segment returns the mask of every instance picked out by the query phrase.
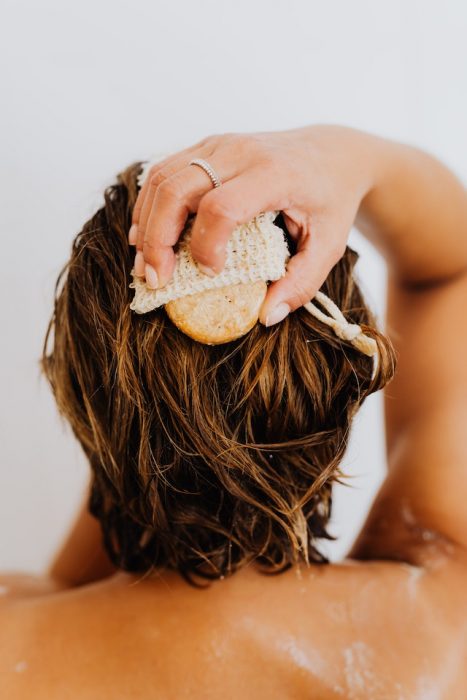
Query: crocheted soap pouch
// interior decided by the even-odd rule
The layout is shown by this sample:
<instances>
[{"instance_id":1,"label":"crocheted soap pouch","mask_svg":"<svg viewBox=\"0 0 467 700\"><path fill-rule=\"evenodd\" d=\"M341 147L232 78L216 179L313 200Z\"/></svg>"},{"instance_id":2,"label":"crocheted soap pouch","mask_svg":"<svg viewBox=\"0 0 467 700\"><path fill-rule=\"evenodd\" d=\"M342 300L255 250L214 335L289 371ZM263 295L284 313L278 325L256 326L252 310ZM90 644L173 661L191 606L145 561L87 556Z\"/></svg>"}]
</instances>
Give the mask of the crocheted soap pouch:
<instances>
[{"instance_id":1,"label":"crocheted soap pouch","mask_svg":"<svg viewBox=\"0 0 467 700\"><path fill-rule=\"evenodd\" d=\"M129 286L136 291L130 307L136 313L146 313L177 299L200 292L223 287L230 285L260 281L274 281L284 276L289 255L288 247L282 229L273 223L279 211L267 211L259 214L250 221L235 228L226 246L226 261L223 271L214 277L209 277L200 271L190 252L190 243L194 216L189 217L181 237L175 249L176 264L172 278L165 287L154 290L148 287L143 279L134 275L134 269L131 273L134 281ZM152 167L165 158L167 154L159 154L143 164L142 169L137 179L138 187L142 187Z\"/></svg>"},{"instance_id":2,"label":"crocheted soap pouch","mask_svg":"<svg viewBox=\"0 0 467 700\"><path fill-rule=\"evenodd\" d=\"M191 255L190 248L191 233L194 217L188 221L175 252L176 262L173 277L165 287L154 290L149 288L143 279L134 275L132 270L133 281L129 286L135 289L135 295L129 307L134 311L141 314L149 312L171 301L203 291L224 287L229 285L253 282L261 280L266 282L276 280L284 276L289 255L288 247L282 229L273 223L278 212L263 212L247 223L237 226L234 230L226 246L226 260L224 268L217 276L209 277L201 272Z\"/></svg>"}]
</instances>

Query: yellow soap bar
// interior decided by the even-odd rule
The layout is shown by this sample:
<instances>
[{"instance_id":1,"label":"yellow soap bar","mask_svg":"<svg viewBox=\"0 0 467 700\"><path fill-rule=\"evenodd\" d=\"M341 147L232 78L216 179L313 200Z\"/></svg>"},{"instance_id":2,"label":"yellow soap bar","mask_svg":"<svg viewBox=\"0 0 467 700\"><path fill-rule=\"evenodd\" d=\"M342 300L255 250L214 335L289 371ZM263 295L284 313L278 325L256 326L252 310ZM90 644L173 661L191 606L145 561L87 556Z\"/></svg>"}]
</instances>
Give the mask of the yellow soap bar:
<instances>
[{"instance_id":1,"label":"yellow soap bar","mask_svg":"<svg viewBox=\"0 0 467 700\"><path fill-rule=\"evenodd\" d=\"M198 342L211 345L226 343L242 336L250 330L258 320L259 312L267 292L267 283L261 280L260 281L229 285L215 289L207 290L173 300L165 304L167 314L173 323L184 333Z\"/></svg>"}]
</instances>

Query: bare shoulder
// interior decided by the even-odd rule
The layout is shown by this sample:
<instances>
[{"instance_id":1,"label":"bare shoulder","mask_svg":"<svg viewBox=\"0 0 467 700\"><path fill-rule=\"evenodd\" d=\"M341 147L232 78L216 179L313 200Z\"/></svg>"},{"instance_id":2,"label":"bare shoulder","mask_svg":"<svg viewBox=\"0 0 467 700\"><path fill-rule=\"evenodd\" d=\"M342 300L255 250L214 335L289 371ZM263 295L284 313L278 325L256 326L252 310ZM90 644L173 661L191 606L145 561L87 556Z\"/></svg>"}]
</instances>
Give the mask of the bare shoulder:
<instances>
[{"instance_id":1,"label":"bare shoulder","mask_svg":"<svg viewBox=\"0 0 467 700\"><path fill-rule=\"evenodd\" d=\"M462 669L466 659L465 639L467 563L436 543L423 566L389 561L358 562L350 560L338 565L313 566L271 577L245 571L201 591L172 576L144 581L123 574L89 586L46 594L14 595L0 607L0 696L15 700L33 695L38 700L69 696L70 684L78 688L80 699L110 696L117 699L131 696L130 689L137 687L139 698L153 698L156 681L163 690L161 697L181 695L186 677L199 684L191 696L203 697L203 683L232 689L232 698L240 677L251 689L251 697L303 697L303 688L314 688L319 698L416 697L463 698ZM279 690L277 696L261 684L273 682ZM296 695L282 688L301 688ZM260 671L268 664L268 678Z\"/></svg>"},{"instance_id":2,"label":"bare shoulder","mask_svg":"<svg viewBox=\"0 0 467 700\"><path fill-rule=\"evenodd\" d=\"M93 609L95 613L94 618L98 618L98 607L93 601L92 586L75 589L69 589L49 577L14 572L0 575L0 697L12 700L34 697L38 700L49 698L70 697L68 684L76 679L74 672L74 656L81 647L92 651L90 628Z\"/></svg>"},{"instance_id":3,"label":"bare shoulder","mask_svg":"<svg viewBox=\"0 0 467 700\"><path fill-rule=\"evenodd\" d=\"M338 692L336 696L323 694L318 697L387 698L437 698L441 700L467 696L467 679L465 675L467 660L467 558L461 550L453 549L449 543L434 536L412 562L382 560L364 561L349 560L341 564L311 570L308 576L303 577L300 585L291 587L290 596L294 601L293 615L287 620L291 639L303 639L302 650L308 650L309 662L319 663L321 680ZM275 601L278 606L283 597L279 595Z\"/></svg>"},{"instance_id":4,"label":"bare shoulder","mask_svg":"<svg viewBox=\"0 0 467 700\"><path fill-rule=\"evenodd\" d=\"M0 608L16 600L29 597L36 597L51 594L63 590L63 586L57 581L49 577L21 572L8 572L4 573L0 573Z\"/></svg>"}]
</instances>

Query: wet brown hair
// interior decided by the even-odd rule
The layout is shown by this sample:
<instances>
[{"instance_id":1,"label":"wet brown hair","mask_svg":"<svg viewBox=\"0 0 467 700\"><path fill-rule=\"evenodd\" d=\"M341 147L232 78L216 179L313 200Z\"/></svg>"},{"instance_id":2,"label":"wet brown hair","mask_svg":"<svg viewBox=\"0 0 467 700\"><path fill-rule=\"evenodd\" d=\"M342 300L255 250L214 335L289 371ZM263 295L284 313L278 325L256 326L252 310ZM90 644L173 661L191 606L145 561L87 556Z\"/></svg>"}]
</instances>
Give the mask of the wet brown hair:
<instances>
[{"instance_id":1,"label":"wet brown hair","mask_svg":"<svg viewBox=\"0 0 467 700\"><path fill-rule=\"evenodd\" d=\"M197 343L177 330L162 309L140 316L128 309L133 294L129 287L134 252L127 240L141 166L139 162L126 169L104 193L105 204L85 225L74 241L70 259L57 281L54 312L46 335L42 363L61 413L65 416L88 457L93 474L89 509L101 524L105 548L116 567L133 572L146 572L163 567L177 570L187 579L222 577L254 560L265 572L279 572L299 561L325 562L318 548L319 538L329 538L326 528L330 515L332 483L340 477L339 464L347 444L352 417L365 398L392 378L395 357L389 341L377 331L352 272L358 256L348 247L321 289L355 322L377 341L380 361L373 377L373 361L340 339L302 308L269 329L258 323L245 337L225 345L208 346Z\"/></svg>"}]
</instances>

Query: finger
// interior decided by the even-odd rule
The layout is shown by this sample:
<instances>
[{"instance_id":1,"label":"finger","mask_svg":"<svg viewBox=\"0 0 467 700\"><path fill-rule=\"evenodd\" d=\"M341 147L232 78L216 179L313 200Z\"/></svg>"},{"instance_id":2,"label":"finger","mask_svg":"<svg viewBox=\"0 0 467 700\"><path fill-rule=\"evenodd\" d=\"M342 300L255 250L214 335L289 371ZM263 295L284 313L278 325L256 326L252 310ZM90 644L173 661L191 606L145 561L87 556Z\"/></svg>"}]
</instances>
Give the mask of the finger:
<instances>
[{"instance_id":1,"label":"finger","mask_svg":"<svg viewBox=\"0 0 467 700\"><path fill-rule=\"evenodd\" d=\"M169 159L165 158L159 164L152 166L150 170L147 173L137 197L135 204L132 211L132 222L128 234L128 240L130 245L137 245L138 239L138 230L142 209L147 198L147 194L149 189L152 174L157 166L162 167L162 163L166 162Z\"/></svg>"},{"instance_id":2,"label":"finger","mask_svg":"<svg viewBox=\"0 0 467 700\"><path fill-rule=\"evenodd\" d=\"M260 322L268 326L278 323L290 313L310 301L321 287L333 266L341 256L340 247L334 243L332 236L336 238L336 230L329 226L320 226L319 232L311 232L298 244L298 251L288 262L286 276L270 284L259 315Z\"/></svg>"},{"instance_id":3,"label":"finger","mask_svg":"<svg viewBox=\"0 0 467 700\"><path fill-rule=\"evenodd\" d=\"M202 168L192 166L187 166L161 182L155 193L145 229L142 250L145 262L155 269L159 278L160 286L164 286L171 277L174 262L173 255L170 250L177 242L185 226L188 215L197 211L201 198L214 187L209 177ZM216 163L215 157L210 157L210 163L221 179L228 182L230 177L236 174L235 165L229 161L224 168ZM140 233L138 231L138 243Z\"/></svg>"},{"instance_id":4,"label":"finger","mask_svg":"<svg viewBox=\"0 0 467 700\"><path fill-rule=\"evenodd\" d=\"M132 224L128 235L130 245L136 245L137 241L137 233L145 200L146 200L152 177L156 177L162 170L167 171L167 174L171 174L184 165L186 160L195 152L199 153L205 150L207 145L212 142L213 137L208 137L193 145L169 155L163 157L153 165L147 174L137 197L132 213Z\"/></svg>"},{"instance_id":5,"label":"finger","mask_svg":"<svg viewBox=\"0 0 467 700\"><path fill-rule=\"evenodd\" d=\"M191 251L195 260L202 265L207 274L210 269L216 275L224 268L227 242L235 227L242 223L247 223L256 215L263 211L282 208L284 194L276 174L261 168L251 168L228 181L220 187L210 191L201 198L192 231Z\"/></svg>"},{"instance_id":6,"label":"finger","mask_svg":"<svg viewBox=\"0 0 467 700\"><path fill-rule=\"evenodd\" d=\"M193 151L199 151L205 147L212 139L214 137L209 137L178 151L164 156L153 165L147 175L139 193L132 212L132 222L138 224L139 222L141 209L149 186L150 176L159 170L165 168L175 160L180 160L187 157Z\"/></svg>"},{"instance_id":7,"label":"finger","mask_svg":"<svg viewBox=\"0 0 467 700\"><path fill-rule=\"evenodd\" d=\"M157 189L162 182L176 173L185 167L190 158L195 153L194 149L186 149L180 154L176 154L167 158L153 166L148 173L145 179L133 211L132 217L136 230L132 227L132 237L138 250L142 250L145 230Z\"/></svg>"},{"instance_id":8,"label":"finger","mask_svg":"<svg viewBox=\"0 0 467 700\"><path fill-rule=\"evenodd\" d=\"M162 158L158 162L153 164L146 176L138 193L137 198L132 211L132 222L128 236L131 245L135 245L136 243L137 228L140 220L142 208L146 197L151 175L156 169L164 167L174 156L170 155ZM145 163L143 167L147 164Z\"/></svg>"}]
</instances>

